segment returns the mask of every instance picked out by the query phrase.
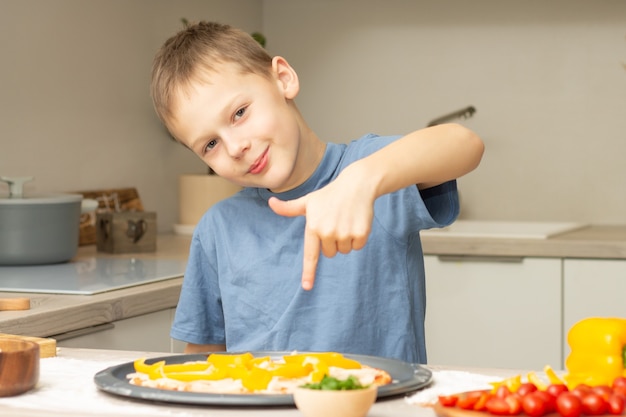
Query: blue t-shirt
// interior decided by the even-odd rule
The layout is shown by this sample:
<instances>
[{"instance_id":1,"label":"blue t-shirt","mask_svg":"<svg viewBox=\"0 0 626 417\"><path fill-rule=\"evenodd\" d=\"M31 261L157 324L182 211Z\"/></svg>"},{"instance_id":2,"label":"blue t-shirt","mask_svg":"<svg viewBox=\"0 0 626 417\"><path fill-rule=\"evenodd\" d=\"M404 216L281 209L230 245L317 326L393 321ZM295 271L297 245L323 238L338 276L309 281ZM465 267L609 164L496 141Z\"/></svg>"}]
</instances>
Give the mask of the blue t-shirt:
<instances>
[{"instance_id":1,"label":"blue t-shirt","mask_svg":"<svg viewBox=\"0 0 626 417\"><path fill-rule=\"evenodd\" d=\"M363 249L331 258L320 256L314 287L310 292L301 289L301 282L305 217L280 217L269 208L267 201L273 195L285 200L298 198L328 184L349 164L374 152L397 138L368 135L347 145L328 143L324 157L316 171L305 183L290 191L276 194L261 188L247 188L210 208L195 228L186 272L171 334L174 339L196 344L226 344L227 351L334 351L394 358L416 363L426 363L424 332L425 304L425 286L423 256L419 234L422 229L445 226L453 222L459 210L456 182L452 181L421 192L414 185L376 199L371 233Z\"/></svg>"}]
</instances>

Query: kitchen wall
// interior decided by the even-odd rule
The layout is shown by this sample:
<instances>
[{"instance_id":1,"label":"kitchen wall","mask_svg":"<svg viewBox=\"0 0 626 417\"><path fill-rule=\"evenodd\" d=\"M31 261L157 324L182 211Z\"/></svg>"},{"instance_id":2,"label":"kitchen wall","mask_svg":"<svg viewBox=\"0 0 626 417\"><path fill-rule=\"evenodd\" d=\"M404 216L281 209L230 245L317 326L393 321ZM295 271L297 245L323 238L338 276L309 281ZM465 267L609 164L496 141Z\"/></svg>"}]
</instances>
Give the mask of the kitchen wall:
<instances>
[{"instance_id":1,"label":"kitchen wall","mask_svg":"<svg viewBox=\"0 0 626 417\"><path fill-rule=\"evenodd\" d=\"M0 176L35 176L35 181L27 186L27 192L47 192L136 187L146 210L156 211L160 231L170 230L178 218L178 175L182 173L205 173L206 169L199 159L179 145L170 140L154 113L149 96L150 69L154 53L167 37L183 27L181 17L191 20L212 19L225 21L251 32L262 29L261 0L175 0L0 0L0 51L2 58L0 69ZM0 182L0 193L5 194L8 187Z\"/></svg>"},{"instance_id":2,"label":"kitchen wall","mask_svg":"<svg viewBox=\"0 0 626 417\"><path fill-rule=\"evenodd\" d=\"M474 105L478 113L464 123L482 135L488 147L481 167L460 181L464 217L480 219L565 220L601 223L626 223L626 74L626 3L622 0L537 0L517 1L485 0L176 0L0 0L0 175L33 175L37 178L28 191L61 191L136 186L147 210L157 211L160 231L170 230L178 215L177 178L182 173L205 173L203 164L189 152L169 140L153 112L148 93L150 64L155 51L166 38L183 26L179 18L220 20L250 31L262 30L268 38L268 50L286 57L299 72L303 87L296 102L315 130L327 141L345 142L368 132L387 134L407 132L425 125L433 118L468 105Z\"/></svg>"},{"instance_id":3,"label":"kitchen wall","mask_svg":"<svg viewBox=\"0 0 626 417\"><path fill-rule=\"evenodd\" d=\"M626 34L626 2L622 0L536 0L514 1L490 0L315 0L264 0L263 24L272 52L286 56L299 73L303 87L297 102L314 129L325 139L344 143L369 131L384 134L407 132L423 126L435 117L471 104L477 108L476 115L464 123L483 136L487 149L480 169L461 179L462 217L480 219L529 220L560 220L603 223L626 223Z\"/></svg>"}]
</instances>

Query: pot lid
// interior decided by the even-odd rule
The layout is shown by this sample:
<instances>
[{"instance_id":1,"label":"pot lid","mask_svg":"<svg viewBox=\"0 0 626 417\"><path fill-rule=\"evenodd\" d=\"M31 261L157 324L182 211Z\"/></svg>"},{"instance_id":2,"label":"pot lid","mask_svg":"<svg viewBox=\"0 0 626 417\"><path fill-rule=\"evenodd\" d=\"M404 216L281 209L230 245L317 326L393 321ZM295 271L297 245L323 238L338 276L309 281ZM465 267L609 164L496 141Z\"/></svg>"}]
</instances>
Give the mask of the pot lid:
<instances>
[{"instance_id":1,"label":"pot lid","mask_svg":"<svg viewBox=\"0 0 626 417\"><path fill-rule=\"evenodd\" d=\"M9 186L9 195L0 195L0 205L20 205L57 204L81 202L83 196L79 194L41 194L23 195L23 184L34 179L34 177L10 177L0 176L0 181L6 182Z\"/></svg>"}]
</instances>

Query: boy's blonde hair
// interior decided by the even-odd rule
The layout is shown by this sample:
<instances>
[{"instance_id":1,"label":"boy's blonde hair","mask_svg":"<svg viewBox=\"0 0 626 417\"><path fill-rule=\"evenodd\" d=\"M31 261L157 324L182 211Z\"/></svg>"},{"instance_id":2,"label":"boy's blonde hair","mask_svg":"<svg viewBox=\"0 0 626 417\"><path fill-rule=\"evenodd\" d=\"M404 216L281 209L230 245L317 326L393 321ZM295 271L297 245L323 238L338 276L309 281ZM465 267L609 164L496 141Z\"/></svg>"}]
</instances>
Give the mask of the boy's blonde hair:
<instances>
[{"instance_id":1,"label":"boy's blonde hair","mask_svg":"<svg viewBox=\"0 0 626 417\"><path fill-rule=\"evenodd\" d=\"M154 59L152 70L151 94L156 113L165 125L173 116L173 99L187 88L193 82L202 81L205 75L216 70L216 64L225 63L236 63L240 68L242 73L252 73L267 77L271 76L272 58L260 44L245 32L227 25L213 22L200 22L189 26L167 40L159 50Z\"/></svg>"}]
</instances>

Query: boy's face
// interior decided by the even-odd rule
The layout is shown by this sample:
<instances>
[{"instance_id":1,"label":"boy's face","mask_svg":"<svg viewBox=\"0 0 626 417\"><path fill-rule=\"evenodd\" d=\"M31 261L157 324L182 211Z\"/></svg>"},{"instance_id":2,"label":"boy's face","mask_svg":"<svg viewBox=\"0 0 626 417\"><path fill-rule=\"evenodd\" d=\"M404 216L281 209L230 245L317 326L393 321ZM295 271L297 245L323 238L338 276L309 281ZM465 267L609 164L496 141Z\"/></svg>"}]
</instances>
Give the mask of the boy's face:
<instances>
[{"instance_id":1,"label":"boy's face","mask_svg":"<svg viewBox=\"0 0 626 417\"><path fill-rule=\"evenodd\" d=\"M253 74L242 74L236 65L231 63L219 64L214 72L205 77L209 82L194 82L187 94L181 93L174 102L174 116L168 127L176 138L195 153L220 176L242 186L266 188L276 192L285 191L302 183L310 173L296 165L300 142L300 127L296 111L291 101L298 92L297 76L291 77L289 71L293 71L286 61L274 59L272 79Z\"/></svg>"}]
</instances>

